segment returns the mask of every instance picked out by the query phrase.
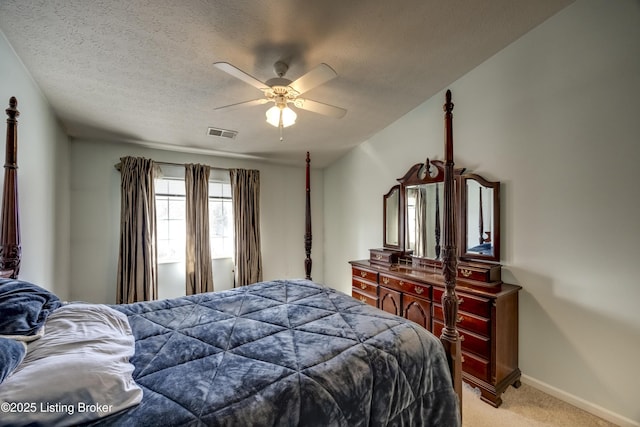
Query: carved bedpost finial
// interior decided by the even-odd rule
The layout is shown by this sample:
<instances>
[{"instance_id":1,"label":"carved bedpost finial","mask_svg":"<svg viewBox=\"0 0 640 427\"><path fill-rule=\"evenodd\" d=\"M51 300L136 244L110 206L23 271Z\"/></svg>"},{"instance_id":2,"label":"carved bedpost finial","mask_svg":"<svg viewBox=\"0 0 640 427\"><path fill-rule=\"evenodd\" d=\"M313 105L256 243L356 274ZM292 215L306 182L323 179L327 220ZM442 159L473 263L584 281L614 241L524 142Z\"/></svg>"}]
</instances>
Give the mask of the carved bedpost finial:
<instances>
[{"instance_id":1,"label":"carved bedpost finial","mask_svg":"<svg viewBox=\"0 0 640 427\"><path fill-rule=\"evenodd\" d=\"M452 95L450 90L447 90L446 93L446 100L444 105L443 106L443 110L447 113L451 113L454 107L454 105L451 101Z\"/></svg>"},{"instance_id":2,"label":"carved bedpost finial","mask_svg":"<svg viewBox=\"0 0 640 427\"><path fill-rule=\"evenodd\" d=\"M9 104L10 108L15 110L17 107L17 98L13 96L12 96L9 101Z\"/></svg>"},{"instance_id":3,"label":"carved bedpost finial","mask_svg":"<svg viewBox=\"0 0 640 427\"><path fill-rule=\"evenodd\" d=\"M15 121L20 114L18 110L17 109L17 105L18 103L16 98L15 97L11 97L9 101L9 106L5 111L8 117L8 120L13 120Z\"/></svg>"}]
</instances>

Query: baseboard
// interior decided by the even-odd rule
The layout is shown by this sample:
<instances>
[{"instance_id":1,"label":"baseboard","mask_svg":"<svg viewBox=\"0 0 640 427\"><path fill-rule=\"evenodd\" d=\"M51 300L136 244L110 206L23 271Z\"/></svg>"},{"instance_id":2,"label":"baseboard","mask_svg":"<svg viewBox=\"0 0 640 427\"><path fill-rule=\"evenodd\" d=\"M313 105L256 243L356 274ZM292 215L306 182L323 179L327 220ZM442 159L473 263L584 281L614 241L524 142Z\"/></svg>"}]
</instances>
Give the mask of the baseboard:
<instances>
[{"instance_id":1,"label":"baseboard","mask_svg":"<svg viewBox=\"0 0 640 427\"><path fill-rule=\"evenodd\" d=\"M620 415L600 406L587 401L557 388L524 374L520 377L522 382L529 385L550 395L583 410L621 427L640 427L640 423Z\"/></svg>"}]
</instances>

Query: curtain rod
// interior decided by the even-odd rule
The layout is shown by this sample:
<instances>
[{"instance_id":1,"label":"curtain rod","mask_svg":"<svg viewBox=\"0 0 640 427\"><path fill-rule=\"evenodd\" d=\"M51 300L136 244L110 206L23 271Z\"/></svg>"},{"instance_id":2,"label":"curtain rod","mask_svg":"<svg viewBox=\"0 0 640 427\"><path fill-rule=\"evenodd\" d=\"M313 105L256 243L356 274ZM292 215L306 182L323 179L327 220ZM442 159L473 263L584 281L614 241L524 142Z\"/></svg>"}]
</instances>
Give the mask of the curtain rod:
<instances>
[{"instance_id":1,"label":"curtain rod","mask_svg":"<svg viewBox=\"0 0 640 427\"><path fill-rule=\"evenodd\" d=\"M186 163L174 163L170 162L154 161L154 163L158 165L177 166L185 166ZM206 165L212 170L230 171L229 170L231 169L210 166ZM114 165L115 169L119 171L121 170L121 162L118 162L118 163Z\"/></svg>"}]
</instances>

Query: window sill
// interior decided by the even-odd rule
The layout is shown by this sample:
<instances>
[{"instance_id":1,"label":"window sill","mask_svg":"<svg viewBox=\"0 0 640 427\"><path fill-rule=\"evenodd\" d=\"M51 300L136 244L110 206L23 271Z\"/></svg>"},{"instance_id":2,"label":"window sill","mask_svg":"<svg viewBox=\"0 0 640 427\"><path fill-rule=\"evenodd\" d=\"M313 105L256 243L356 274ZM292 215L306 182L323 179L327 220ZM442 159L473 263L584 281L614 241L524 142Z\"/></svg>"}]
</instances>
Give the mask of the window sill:
<instances>
[{"instance_id":1,"label":"window sill","mask_svg":"<svg viewBox=\"0 0 640 427\"><path fill-rule=\"evenodd\" d=\"M174 264L183 263L186 261L183 259L177 259L175 260L168 260L158 261L158 265ZM215 257L211 257L212 261L216 260L220 260L233 259L233 257L231 256L219 256Z\"/></svg>"}]
</instances>

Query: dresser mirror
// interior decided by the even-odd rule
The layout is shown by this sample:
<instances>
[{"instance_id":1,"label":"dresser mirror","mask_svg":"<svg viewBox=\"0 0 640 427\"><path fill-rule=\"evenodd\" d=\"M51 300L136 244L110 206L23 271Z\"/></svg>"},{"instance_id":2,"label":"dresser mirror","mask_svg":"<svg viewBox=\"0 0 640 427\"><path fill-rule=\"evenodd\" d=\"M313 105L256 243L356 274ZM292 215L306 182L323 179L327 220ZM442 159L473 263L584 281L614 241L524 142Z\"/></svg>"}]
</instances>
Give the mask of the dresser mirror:
<instances>
[{"instance_id":1,"label":"dresser mirror","mask_svg":"<svg viewBox=\"0 0 640 427\"><path fill-rule=\"evenodd\" d=\"M404 245L402 230L402 226L403 222L401 212L401 192L400 185L396 185L391 188L389 192L383 196L383 213L384 217L383 226L383 244L385 248L398 249L402 249Z\"/></svg>"},{"instance_id":2,"label":"dresser mirror","mask_svg":"<svg viewBox=\"0 0 640 427\"><path fill-rule=\"evenodd\" d=\"M467 259L475 259L500 262L500 199L499 195L500 183L488 181L476 174L465 174L459 177L459 192L460 208L459 212L460 222L460 257Z\"/></svg>"},{"instance_id":3,"label":"dresser mirror","mask_svg":"<svg viewBox=\"0 0 640 427\"><path fill-rule=\"evenodd\" d=\"M414 258L439 261L441 254L441 226L443 222L443 199L444 163L438 160L430 161L424 163L414 164L403 177L398 179L399 185L393 186L387 194L383 196L384 210L384 247L410 253ZM499 195L500 183L488 181L479 175L465 172L465 168L456 168L454 174L456 185L455 203L458 216L457 228L458 248L460 259L496 262L500 262L500 217L499 212L500 202Z\"/></svg>"},{"instance_id":4,"label":"dresser mirror","mask_svg":"<svg viewBox=\"0 0 640 427\"><path fill-rule=\"evenodd\" d=\"M403 177L398 179L400 183L403 194L405 226L404 232L407 251L411 251L413 257L434 260L439 259L441 246L442 203L444 175L444 163L438 160L432 161L428 159L423 163L414 164Z\"/></svg>"},{"instance_id":5,"label":"dresser mirror","mask_svg":"<svg viewBox=\"0 0 640 427\"><path fill-rule=\"evenodd\" d=\"M442 216L442 211L440 203L440 199L443 189L443 183L435 183L407 186L405 190L406 210L406 235L407 249L411 250L414 256L430 259L440 259L440 247Z\"/></svg>"}]
</instances>

